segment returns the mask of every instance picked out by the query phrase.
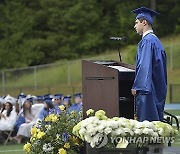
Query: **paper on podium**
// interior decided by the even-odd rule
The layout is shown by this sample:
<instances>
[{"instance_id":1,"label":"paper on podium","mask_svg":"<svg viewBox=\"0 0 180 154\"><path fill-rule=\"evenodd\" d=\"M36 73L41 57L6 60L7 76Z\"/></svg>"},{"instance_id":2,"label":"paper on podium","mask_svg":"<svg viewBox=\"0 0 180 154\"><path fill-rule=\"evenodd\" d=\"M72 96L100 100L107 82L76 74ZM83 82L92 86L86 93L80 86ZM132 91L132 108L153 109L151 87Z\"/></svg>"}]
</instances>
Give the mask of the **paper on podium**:
<instances>
[{"instance_id":1,"label":"paper on podium","mask_svg":"<svg viewBox=\"0 0 180 154\"><path fill-rule=\"evenodd\" d=\"M120 66L107 66L118 70L120 71L118 72L134 72L135 70L124 67Z\"/></svg>"}]
</instances>

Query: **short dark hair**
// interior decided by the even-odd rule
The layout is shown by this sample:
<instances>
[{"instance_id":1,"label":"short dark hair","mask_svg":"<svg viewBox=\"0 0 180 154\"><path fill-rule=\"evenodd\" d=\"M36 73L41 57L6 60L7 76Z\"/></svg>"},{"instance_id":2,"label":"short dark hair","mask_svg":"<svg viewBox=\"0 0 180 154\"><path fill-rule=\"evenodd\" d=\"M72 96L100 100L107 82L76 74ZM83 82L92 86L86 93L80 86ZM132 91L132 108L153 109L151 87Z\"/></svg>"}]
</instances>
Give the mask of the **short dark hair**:
<instances>
[{"instance_id":1,"label":"short dark hair","mask_svg":"<svg viewBox=\"0 0 180 154\"><path fill-rule=\"evenodd\" d=\"M148 25L153 26L144 18L138 18L138 19L142 24L143 20L146 20L148 24Z\"/></svg>"}]
</instances>

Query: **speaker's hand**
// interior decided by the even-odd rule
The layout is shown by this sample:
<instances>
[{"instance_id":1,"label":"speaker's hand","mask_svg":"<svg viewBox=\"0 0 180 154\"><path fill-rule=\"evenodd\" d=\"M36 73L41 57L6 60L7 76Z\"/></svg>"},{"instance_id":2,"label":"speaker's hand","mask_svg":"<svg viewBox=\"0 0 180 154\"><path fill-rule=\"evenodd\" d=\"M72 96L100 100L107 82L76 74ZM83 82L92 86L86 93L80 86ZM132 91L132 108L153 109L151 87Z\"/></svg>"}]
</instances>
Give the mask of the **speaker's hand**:
<instances>
[{"instance_id":1,"label":"speaker's hand","mask_svg":"<svg viewBox=\"0 0 180 154\"><path fill-rule=\"evenodd\" d=\"M133 96L136 96L136 90L132 89L131 88L131 92Z\"/></svg>"}]
</instances>

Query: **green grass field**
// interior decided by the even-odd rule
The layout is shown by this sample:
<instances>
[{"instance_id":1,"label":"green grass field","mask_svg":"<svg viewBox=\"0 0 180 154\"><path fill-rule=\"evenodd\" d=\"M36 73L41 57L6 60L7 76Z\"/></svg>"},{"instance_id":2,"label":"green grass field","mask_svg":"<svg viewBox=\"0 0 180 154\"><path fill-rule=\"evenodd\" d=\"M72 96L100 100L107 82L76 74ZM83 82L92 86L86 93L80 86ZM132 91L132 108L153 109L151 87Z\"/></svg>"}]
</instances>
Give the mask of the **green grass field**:
<instances>
[{"instance_id":1,"label":"green grass field","mask_svg":"<svg viewBox=\"0 0 180 154\"><path fill-rule=\"evenodd\" d=\"M0 145L0 154L25 154L25 152L23 150L23 144L18 145L16 144L12 145L5 145L7 146Z\"/></svg>"}]
</instances>

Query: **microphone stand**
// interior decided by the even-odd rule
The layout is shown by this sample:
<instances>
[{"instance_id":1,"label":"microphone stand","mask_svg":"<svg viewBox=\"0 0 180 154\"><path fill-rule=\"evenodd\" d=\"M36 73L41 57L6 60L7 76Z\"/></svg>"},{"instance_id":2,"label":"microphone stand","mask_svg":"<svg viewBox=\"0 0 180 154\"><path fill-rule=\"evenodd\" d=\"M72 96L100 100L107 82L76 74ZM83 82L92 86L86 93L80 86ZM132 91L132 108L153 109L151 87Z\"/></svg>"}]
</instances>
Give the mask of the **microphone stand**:
<instances>
[{"instance_id":1,"label":"microphone stand","mask_svg":"<svg viewBox=\"0 0 180 154\"><path fill-rule=\"evenodd\" d=\"M118 43L118 47L119 59L121 63L122 61L121 54L120 50L121 52L121 50L120 46L121 48L120 43Z\"/></svg>"}]
</instances>

